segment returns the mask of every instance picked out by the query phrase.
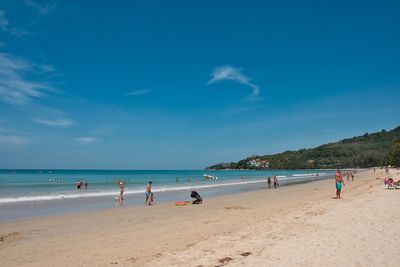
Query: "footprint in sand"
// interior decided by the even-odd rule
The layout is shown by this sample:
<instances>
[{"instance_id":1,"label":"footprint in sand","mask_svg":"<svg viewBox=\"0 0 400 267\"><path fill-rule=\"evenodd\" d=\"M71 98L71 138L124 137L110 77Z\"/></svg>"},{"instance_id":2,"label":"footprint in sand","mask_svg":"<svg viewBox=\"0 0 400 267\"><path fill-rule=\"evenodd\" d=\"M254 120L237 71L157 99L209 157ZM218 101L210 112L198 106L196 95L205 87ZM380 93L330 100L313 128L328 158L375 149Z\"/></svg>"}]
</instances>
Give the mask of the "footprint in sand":
<instances>
[{"instance_id":1,"label":"footprint in sand","mask_svg":"<svg viewBox=\"0 0 400 267\"><path fill-rule=\"evenodd\" d=\"M5 244L10 242L15 241L21 238L21 234L18 232L14 232L3 235L0 235L0 246L5 245Z\"/></svg>"},{"instance_id":2,"label":"footprint in sand","mask_svg":"<svg viewBox=\"0 0 400 267\"><path fill-rule=\"evenodd\" d=\"M233 258L229 257L224 257L226 258L219 259L219 263L226 264L233 260Z\"/></svg>"},{"instance_id":3,"label":"footprint in sand","mask_svg":"<svg viewBox=\"0 0 400 267\"><path fill-rule=\"evenodd\" d=\"M253 254L250 252L245 252L240 254L240 255L244 257L246 257Z\"/></svg>"},{"instance_id":4,"label":"footprint in sand","mask_svg":"<svg viewBox=\"0 0 400 267\"><path fill-rule=\"evenodd\" d=\"M224 208L227 210L233 210L242 209L246 209L238 205L233 205L235 206L229 206Z\"/></svg>"}]
</instances>

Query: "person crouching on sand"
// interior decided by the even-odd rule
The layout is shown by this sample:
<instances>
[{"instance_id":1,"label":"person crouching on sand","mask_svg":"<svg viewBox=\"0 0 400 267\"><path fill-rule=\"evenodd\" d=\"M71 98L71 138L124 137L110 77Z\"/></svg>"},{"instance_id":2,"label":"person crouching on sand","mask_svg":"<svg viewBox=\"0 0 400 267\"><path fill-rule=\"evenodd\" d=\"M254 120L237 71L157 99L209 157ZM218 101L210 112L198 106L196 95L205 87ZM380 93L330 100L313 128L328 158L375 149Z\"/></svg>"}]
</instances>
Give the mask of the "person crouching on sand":
<instances>
[{"instance_id":1,"label":"person crouching on sand","mask_svg":"<svg viewBox=\"0 0 400 267\"><path fill-rule=\"evenodd\" d=\"M336 192L336 199L341 199L341 195L340 197L342 187L344 186L344 182L342 174L340 170L338 169L336 172L335 178Z\"/></svg>"},{"instance_id":2,"label":"person crouching on sand","mask_svg":"<svg viewBox=\"0 0 400 267\"><path fill-rule=\"evenodd\" d=\"M145 207L148 203L148 201L150 197L152 192L151 189L152 185L152 181L149 181L147 185L145 194L146 196L145 203Z\"/></svg>"}]
</instances>

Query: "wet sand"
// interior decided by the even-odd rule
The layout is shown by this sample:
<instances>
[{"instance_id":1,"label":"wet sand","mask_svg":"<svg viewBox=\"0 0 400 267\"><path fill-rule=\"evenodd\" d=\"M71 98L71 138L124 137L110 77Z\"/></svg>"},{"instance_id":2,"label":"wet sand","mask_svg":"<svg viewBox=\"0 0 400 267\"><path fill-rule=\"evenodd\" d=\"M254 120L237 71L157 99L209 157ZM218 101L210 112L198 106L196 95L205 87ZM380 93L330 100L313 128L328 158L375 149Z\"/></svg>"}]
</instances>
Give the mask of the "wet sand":
<instances>
[{"instance_id":1,"label":"wet sand","mask_svg":"<svg viewBox=\"0 0 400 267\"><path fill-rule=\"evenodd\" d=\"M125 266L328 266L397 266L397 249L400 244L400 237L397 230L400 214L396 206L400 199L400 190L386 190L381 181L374 178L384 176L384 171L378 170L376 174L370 171L357 174L355 182L345 183L342 200L331 199L335 196L334 180L324 180L272 189L241 193L206 199L203 205L177 207L170 203L163 203L153 207L135 206L124 208L15 221L0 223L0 233L3 237L0 246L1 265L8 266L106 266L114 265Z\"/></svg>"}]
</instances>

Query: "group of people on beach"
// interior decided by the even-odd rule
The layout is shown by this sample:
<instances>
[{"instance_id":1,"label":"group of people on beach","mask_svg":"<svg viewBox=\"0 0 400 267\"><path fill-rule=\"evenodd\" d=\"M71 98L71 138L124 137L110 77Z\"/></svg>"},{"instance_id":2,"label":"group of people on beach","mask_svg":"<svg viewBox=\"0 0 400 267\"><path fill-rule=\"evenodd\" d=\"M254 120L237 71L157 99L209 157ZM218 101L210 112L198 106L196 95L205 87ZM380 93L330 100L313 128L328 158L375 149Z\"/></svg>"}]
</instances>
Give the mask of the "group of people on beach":
<instances>
[{"instance_id":1,"label":"group of people on beach","mask_svg":"<svg viewBox=\"0 0 400 267\"><path fill-rule=\"evenodd\" d=\"M277 176L274 176L273 179L273 184L275 189L278 188L279 184ZM271 184L272 182L271 177L268 177L267 180L267 184L269 189L271 188Z\"/></svg>"},{"instance_id":2,"label":"group of people on beach","mask_svg":"<svg viewBox=\"0 0 400 267\"><path fill-rule=\"evenodd\" d=\"M145 196L145 206L153 206L154 204L154 194L152 191L152 181L149 181L146 187ZM120 194L119 197L116 197L116 201L121 202L124 200L124 196L123 195L125 190L125 186L126 184L125 180L120 179L116 179L116 181L118 185L120 190Z\"/></svg>"},{"instance_id":3,"label":"group of people on beach","mask_svg":"<svg viewBox=\"0 0 400 267\"><path fill-rule=\"evenodd\" d=\"M146 187L145 194L145 200L144 205L147 206L154 206L154 194L152 191L152 186L153 182L149 181ZM116 179L117 184L119 185L120 191L120 195L115 198L117 206L122 206L124 198L123 193L124 195L125 187L125 180L120 179ZM191 191L190 197L194 199L192 203L193 204L201 204L203 200L202 199L200 195L195 191Z\"/></svg>"}]
</instances>

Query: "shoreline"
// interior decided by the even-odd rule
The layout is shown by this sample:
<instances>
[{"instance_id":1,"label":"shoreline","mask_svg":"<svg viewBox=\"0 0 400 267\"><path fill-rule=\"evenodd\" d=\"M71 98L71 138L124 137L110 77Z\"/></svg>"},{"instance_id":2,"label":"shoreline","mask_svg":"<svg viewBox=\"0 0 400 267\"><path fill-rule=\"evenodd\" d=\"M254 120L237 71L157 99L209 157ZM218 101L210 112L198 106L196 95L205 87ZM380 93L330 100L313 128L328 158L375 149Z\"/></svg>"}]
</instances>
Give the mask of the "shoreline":
<instances>
[{"instance_id":1,"label":"shoreline","mask_svg":"<svg viewBox=\"0 0 400 267\"><path fill-rule=\"evenodd\" d=\"M94 197L92 192L78 191L75 195L65 197L61 195L43 199L37 200L38 196L28 200L24 199L30 197L22 197L22 201L7 203L0 203L0 222L5 221L12 221L31 218L64 214L70 214L95 211L99 211L105 209L115 209L117 204L114 198L119 193L115 191L103 193ZM252 192L266 189L266 180L262 179L242 179L240 180L223 181L218 183L202 184L191 183L177 184L175 188L153 188L156 196L156 204L159 205L166 202L173 203L179 201L190 200L189 194L191 189L199 192L201 196L207 199L219 196L223 196L245 192ZM289 186L301 183L306 183L331 178L331 174L326 174L319 176L308 176L297 175L286 177L279 178L280 186ZM144 189L139 191L127 189L125 195L124 207L142 205L144 192ZM15 201L15 197L11 200Z\"/></svg>"},{"instance_id":2,"label":"shoreline","mask_svg":"<svg viewBox=\"0 0 400 267\"><path fill-rule=\"evenodd\" d=\"M104 266L117 263L126 266L212 266L221 265L220 259L230 258L229 265L261 266L268 262L272 265L284 266L288 259L276 259L282 253L273 249L284 246L298 246L300 251L307 248L304 244L308 239L303 236L304 229L311 230L310 234L323 230L321 234L328 244L330 238L335 238L338 225L336 220L322 228L314 228L315 222L309 224L308 220L319 220L338 210L336 206L344 210L349 209L361 201L363 212L369 213L368 206L387 200L379 198L390 196L398 200L400 195L398 191L383 190L382 181L376 180L375 176L383 173L375 174L368 171L357 174L355 182L351 182L344 187L343 200L331 200L335 193L333 180L324 180L282 187L278 189L253 191L205 199L204 204L178 207L165 203L152 207L134 206L118 209L97 211L80 214L72 214L37 218L20 221L0 223L1 235L7 236L6 241L0 244L0 256L8 265L35 266L87 266L91 265ZM346 219L346 227L355 227L358 232L360 227L367 227L364 232L371 234L370 224L357 224L354 212L339 216L340 221ZM393 243L385 233L380 233L379 237L388 244L371 250L385 251L377 258L384 259L391 250L387 247ZM390 222L387 218L391 213L369 218L380 229ZM303 252L303 257L309 256L316 258L298 259L303 265L318 266L313 262L321 259L321 257ZM352 261L365 257L365 251L353 256ZM326 249L323 243L319 243L322 249ZM371 264L363 264L360 266L374 266ZM248 256L239 255L249 252ZM378 200L371 201L372 196ZM269 250L276 254L268 254ZM377 212L374 208L370 212Z\"/></svg>"}]
</instances>

